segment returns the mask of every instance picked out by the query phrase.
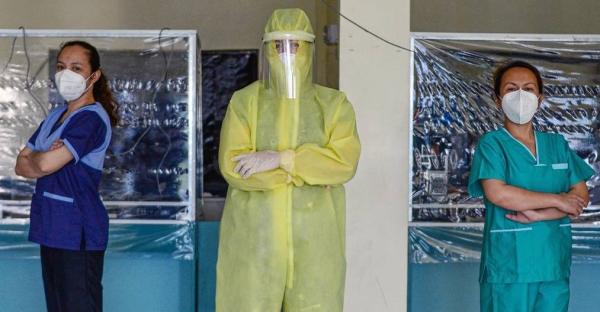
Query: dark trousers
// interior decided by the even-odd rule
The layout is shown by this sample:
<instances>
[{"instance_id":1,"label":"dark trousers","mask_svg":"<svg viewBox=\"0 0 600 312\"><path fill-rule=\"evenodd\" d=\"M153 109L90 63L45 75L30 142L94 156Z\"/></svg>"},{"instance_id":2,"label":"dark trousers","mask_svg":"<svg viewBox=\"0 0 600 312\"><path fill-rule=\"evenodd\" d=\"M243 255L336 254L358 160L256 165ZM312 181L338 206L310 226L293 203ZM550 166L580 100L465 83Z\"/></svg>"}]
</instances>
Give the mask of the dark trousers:
<instances>
[{"instance_id":1,"label":"dark trousers","mask_svg":"<svg viewBox=\"0 0 600 312\"><path fill-rule=\"evenodd\" d=\"M45 292L46 302L48 312L102 312L102 286L101 282L103 273L104 251L85 251L84 243L82 243L83 249L78 251L68 250L41 246L41 254L42 272Z\"/></svg>"}]
</instances>

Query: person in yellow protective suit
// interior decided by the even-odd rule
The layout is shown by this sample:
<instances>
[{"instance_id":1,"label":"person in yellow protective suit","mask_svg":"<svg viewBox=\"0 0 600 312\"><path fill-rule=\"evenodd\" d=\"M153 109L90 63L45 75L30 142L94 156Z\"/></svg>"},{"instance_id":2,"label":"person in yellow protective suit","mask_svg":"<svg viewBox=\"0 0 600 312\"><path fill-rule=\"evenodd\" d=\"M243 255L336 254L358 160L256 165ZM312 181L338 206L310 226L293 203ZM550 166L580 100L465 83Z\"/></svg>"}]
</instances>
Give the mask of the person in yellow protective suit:
<instances>
[{"instance_id":1,"label":"person in yellow protective suit","mask_svg":"<svg viewBox=\"0 0 600 312\"><path fill-rule=\"evenodd\" d=\"M282 308L286 311L342 311L345 277L345 190L343 185L355 175L361 148L356 128L354 110L344 93L312 83L312 70L314 37L312 27L306 14L301 9L283 9L274 11L265 28L263 53L264 78L235 93L231 100L222 126L219 156L220 169L229 185L220 231L220 241L217 268L216 311L234 311L279 312Z\"/></svg>"}]
</instances>

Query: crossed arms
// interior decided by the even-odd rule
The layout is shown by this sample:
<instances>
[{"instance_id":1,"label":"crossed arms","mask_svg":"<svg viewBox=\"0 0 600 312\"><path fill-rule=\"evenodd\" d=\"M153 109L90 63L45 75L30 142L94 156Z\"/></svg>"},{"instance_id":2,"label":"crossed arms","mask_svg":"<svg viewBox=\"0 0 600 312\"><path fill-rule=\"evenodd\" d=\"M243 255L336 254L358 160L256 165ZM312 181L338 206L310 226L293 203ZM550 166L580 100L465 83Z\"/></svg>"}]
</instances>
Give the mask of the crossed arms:
<instances>
[{"instance_id":1,"label":"crossed arms","mask_svg":"<svg viewBox=\"0 0 600 312\"><path fill-rule=\"evenodd\" d=\"M28 178L39 178L48 175L57 171L74 158L70 150L63 144L62 140L56 140L48 150L49 151L35 151L27 147L23 148L17 157L15 171L17 175Z\"/></svg>"},{"instance_id":2,"label":"crossed arms","mask_svg":"<svg viewBox=\"0 0 600 312\"><path fill-rule=\"evenodd\" d=\"M507 218L517 222L525 223L529 223L537 221L558 219L568 216L572 218L578 217L589 202L589 193L585 181L581 181L571 186L568 193L554 194L529 191L518 187L508 185L503 181L495 179L484 179L481 182L485 194L489 201L496 205L516 212L516 214L506 213Z\"/></svg>"}]
</instances>

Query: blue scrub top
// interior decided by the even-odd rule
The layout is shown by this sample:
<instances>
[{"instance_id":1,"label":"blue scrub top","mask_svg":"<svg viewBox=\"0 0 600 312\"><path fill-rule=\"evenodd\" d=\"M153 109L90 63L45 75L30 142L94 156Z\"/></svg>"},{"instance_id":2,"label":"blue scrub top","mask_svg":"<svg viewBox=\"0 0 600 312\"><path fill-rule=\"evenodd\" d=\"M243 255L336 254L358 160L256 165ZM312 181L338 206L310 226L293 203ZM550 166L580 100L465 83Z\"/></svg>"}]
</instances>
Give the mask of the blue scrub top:
<instances>
[{"instance_id":1,"label":"blue scrub top","mask_svg":"<svg viewBox=\"0 0 600 312\"><path fill-rule=\"evenodd\" d=\"M99 195L98 189L102 176L102 170L104 159L112 134L108 115L98 102L83 107L73 113L61 124L56 124L68 108L64 106L52 110L44 121L30 139L26 146L35 151L47 151L54 140L61 139L73 155L74 159L54 173L37 179L36 185L31 204L29 240L49 247L76 250L80 250L82 234L85 233L86 250L105 250L108 242L108 215Z\"/></svg>"},{"instance_id":2,"label":"blue scrub top","mask_svg":"<svg viewBox=\"0 0 600 312\"><path fill-rule=\"evenodd\" d=\"M485 196L481 183L482 179L495 179L503 181L509 185L532 191L557 194L569 191L572 185L588 179L596 172L569 147L568 142L560 135L550 133L534 132L536 143L537 159L527 147L510 135L506 129L500 129L488 133L481 137L477 145L471 167L468 185L468 193L473 197L483 196L486 212L479 282L496 283L523 283L547 281L562 279L570 276L571 254L571 225L568 217L556 220L535 222L528 224L519 223L506 218L505 214L514 212L493 204Z\"/></svg>"}]
</instances>

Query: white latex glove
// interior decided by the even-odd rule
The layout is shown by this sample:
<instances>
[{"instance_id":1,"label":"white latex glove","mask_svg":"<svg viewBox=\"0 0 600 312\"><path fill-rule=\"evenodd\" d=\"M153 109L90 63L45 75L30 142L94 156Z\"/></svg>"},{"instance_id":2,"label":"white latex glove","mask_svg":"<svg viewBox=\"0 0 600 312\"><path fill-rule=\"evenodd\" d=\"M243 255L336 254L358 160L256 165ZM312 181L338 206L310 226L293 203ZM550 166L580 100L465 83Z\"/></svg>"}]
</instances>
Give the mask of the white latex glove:
<instances>
[{"instance_id":1,"label":"white latex glove","mask_svg":"<svg viewBox=\"0 0 600 312\"><path fill-rule=\"evenodd\" d=\"M245 179L246 179L255 173L259 173L268 171L276 169L280 167L280 152L270 151L262 151L250 153L242 154L236 156L231 159L232 162L237 162L237 163L234 169L234 173L238 173Z\"/></svg>"}]
</instances>

